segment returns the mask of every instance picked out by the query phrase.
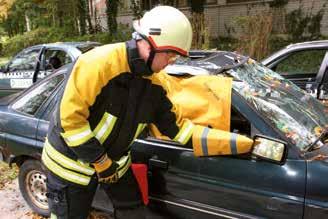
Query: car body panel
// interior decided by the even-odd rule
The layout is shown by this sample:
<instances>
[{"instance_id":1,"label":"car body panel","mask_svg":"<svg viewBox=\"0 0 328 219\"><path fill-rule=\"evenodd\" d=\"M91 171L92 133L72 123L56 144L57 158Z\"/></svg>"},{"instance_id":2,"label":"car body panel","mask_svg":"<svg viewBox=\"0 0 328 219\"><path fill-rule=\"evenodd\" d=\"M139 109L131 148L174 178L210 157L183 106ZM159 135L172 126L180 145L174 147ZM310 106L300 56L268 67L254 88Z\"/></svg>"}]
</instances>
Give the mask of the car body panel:
<instances>
[{"instance_id":1,"label":"car body panel","mask_svg":"<svg viewBox=\"0 0 328 219\"><path fill-rule=\"evenodd\" d=\"M147 140L137 140L132 151L137 162L148 163L150 170L150 192L153 200L163 205L169 214L179 215L184 218L189 217L193 218L196 213L202 212L202 218L223 217L254 218L271 216L275 218L302 218L306 178L306 163L296 155L295 151L288 154L289 159L281 166L276 164L250 160L242 156L225 156L198 158L194 156L192 150L184 148L171 142L159 142ZM254 122L257 126L258 131L267 135L278 137L269 125L262 121L256 113L245 106L235 93L232 100L232 105L241 110L246 118ZM183 206L184 212L174 210L178 204ZM156 163L166 164L167 169L159 167ZM281 186L276 187L277 181Z\"/></svg>"},{"instance_id":2,"label":"car body panel","mask_svg":"<svg viewBox=\"0 0 328 219\"><path fill-rule=\"evenodd\" d=\"M150 141L138 140L135 146L133 146L134 156L139 156L137 154L148 155L148 162L150 170L150 191L152 199L166 205L167 211L173 214L181 214L185 217L192 217L195 212L203 211L202 218L212 218L213 215L230 216L241 218L247 218L266 217L269 215L276 218L302 218L303 212L305 185L305 162L297 160L289 160L282 166L270 163L266 163L235 157L224 156L220 157L198 158L194 156L192 150L185 150L180 146L175 146L167 147L167 144L162 144ZM154 160L167 163L167 170L159 167L154 164ZM176 204L184 205L183 211L178 213L173 209ZM286 186L273 186L278 182ZM193 211L189 212L191 206Z\"/></svg>"},{"instance_id":3,"label":"car body panel","mask_svg":"<svg viewBox=\"0 0 328 219\"><path fill-rule=\"evenodd\" d=\"M18 156L21 155L30 154L32 150L35 152L34 148L36 145L36 134L38 119L30 117L25 115L17 114L10 110L6 112L2 111L0 113L0 120L1 130L6 133L6 140L5 145L10 145L10 152Z\"/></svg>"},{"instance_id":4,"label":"car body panel","mask_svg":"<svg viewBox=\"0 0 328 219\"><path fill-rule=\"evenodd\" d=\"M326 175L325 171L328 165L327 161L319 161L321 160L315 162L311 161L307 162L308 171L307 172L307 185L306 192L305 207L304 212L305 218L325 218L328 213L328 203L327 198L328 193L326 188L325 188L328 183L327 177L322 177Z\"/></svg>"}]
</instances>

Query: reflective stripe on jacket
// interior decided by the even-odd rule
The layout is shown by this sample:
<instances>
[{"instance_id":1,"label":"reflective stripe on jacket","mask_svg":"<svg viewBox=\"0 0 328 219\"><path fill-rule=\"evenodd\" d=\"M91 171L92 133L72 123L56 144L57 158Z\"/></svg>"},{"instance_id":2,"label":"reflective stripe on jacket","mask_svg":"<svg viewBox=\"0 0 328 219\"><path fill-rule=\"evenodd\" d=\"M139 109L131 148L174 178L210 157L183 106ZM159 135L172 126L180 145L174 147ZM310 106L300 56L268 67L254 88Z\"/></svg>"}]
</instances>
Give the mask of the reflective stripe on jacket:
<instances>
[{"instance_id":1,"label":"reflective stripe on jacket","mask_svg":"<svg viewBox=\"0 0 328 219\"><path fill-rule=\"evenodd\" d=\"M95 171L93 167L86 163L84 163L78 160L74 160L64 155L58 151L46 140L44 146L42 156L42 160L46 167L55 174L60 177L70 182L82 185L88 185L91 179L90 176L94 175ZM117 162L119 165L117 172L119 178L123 176L126 171L127 171L131 164L131 157L130 152L119 160Z\"/></svg>"}]
</instances>

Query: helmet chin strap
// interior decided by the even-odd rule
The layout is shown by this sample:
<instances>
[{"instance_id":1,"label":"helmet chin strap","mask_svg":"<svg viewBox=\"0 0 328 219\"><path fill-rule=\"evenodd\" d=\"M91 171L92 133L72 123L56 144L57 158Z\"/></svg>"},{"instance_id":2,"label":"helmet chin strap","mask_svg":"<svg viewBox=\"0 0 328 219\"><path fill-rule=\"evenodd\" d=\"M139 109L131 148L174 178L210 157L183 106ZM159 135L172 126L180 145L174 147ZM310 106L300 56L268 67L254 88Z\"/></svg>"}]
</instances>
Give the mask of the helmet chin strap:
<instances>
[{"instance_id":1,"label":"helmet chin strap","mask_svg":"<svg viewBox=\"0 0 328 219\"><path fill-rule=\"evenodd\" d=\"M152 65L156 52L155 48L153 46L150 42L147 37L137 32L133 32L132 34L132 38L137 41L142 39L146 41L149 45L151 49L147 60L146 63L145 63L148 69L142 74L145 76L149 76L153 74L154 73L152 69Z\"/></svg>"},{"instance_id":2,"label":"helmet chin strap","mask_svg":"<svg viewBox=\"0 0 328 219\"><path fill-rule=\"evenodd\" d=\"M128 57L128 61L130 68L132 72L139 76L149 76L153 74L153 72L145 60L140 57L136 42L136 40L131 40L126 42L127 48Z\"/></svg>"}]
</instances>

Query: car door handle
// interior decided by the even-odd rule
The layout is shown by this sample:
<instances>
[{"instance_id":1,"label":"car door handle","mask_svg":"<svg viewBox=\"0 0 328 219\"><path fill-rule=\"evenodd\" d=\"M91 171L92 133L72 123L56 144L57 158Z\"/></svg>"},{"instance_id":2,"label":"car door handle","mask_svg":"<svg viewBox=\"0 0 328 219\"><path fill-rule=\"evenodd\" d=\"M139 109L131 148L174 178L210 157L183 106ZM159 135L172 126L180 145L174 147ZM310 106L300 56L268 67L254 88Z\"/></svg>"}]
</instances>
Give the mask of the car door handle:
<instances>
[{"instance_id":1,"label":"car door handle","mask_svg":"<svg viewBox=\"0 0 328 219\"><path fill-rule=\"evenodd\" d=\"M151 158L148 163L150 165L148 165L150 169L157 168L163 169L166 170L168 169L168 163L167 161L163 161L157 158L159 157L155 156Z\"/></svg>"}]
</instances>

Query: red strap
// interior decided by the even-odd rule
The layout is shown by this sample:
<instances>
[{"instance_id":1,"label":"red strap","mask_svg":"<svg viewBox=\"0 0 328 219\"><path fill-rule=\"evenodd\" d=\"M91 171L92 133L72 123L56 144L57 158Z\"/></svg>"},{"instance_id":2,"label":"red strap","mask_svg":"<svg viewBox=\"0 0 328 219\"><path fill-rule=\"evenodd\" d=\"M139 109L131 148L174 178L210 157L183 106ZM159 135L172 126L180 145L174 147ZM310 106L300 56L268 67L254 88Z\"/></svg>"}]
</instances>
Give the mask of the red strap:
<instances>
[{"instance_id":1,"label":"red strap","mask_svg":"<svg viewBox=\"0 0 328 219\"><path fill-rule=\"evenodd\" d=\"M147 165L143 164L133 164L132 163L131 168L136 179L138 183L139 188L141 192L142 198L145 205L146 205L149 203L148 190L148 184L147 171L148 173Z\"/></svg>"}]
</instances>

